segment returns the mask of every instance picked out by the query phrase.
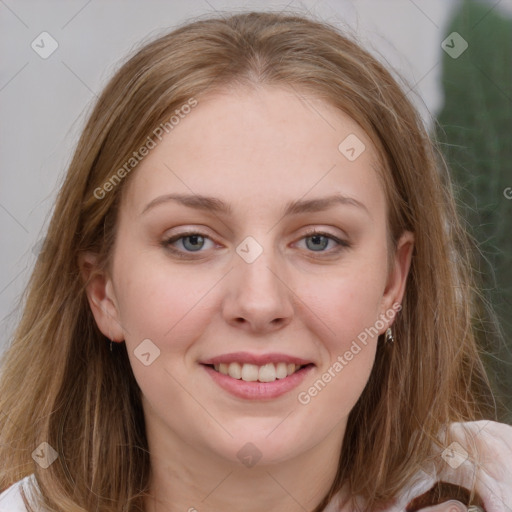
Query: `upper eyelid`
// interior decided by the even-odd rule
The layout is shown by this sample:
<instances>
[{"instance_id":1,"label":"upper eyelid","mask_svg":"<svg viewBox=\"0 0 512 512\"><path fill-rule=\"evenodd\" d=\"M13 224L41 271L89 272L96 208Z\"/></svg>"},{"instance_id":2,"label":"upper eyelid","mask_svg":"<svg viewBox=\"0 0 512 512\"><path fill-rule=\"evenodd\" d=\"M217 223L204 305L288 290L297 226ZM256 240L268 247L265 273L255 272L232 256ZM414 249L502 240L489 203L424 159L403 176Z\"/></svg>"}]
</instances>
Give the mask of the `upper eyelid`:
<instances>
[{"instance_id":1,"label":"upper eyelid","mask_svg":"<svg viewBox=\"0 0 512 512\"><path fill-rule=\"evenodd\" d=\"M165 237L167 240L175 238L178 239L184 237L195 235L199 235L205 238L208 238L214 241L215 237L206 232L199 229L195 230L191 229L190 230L186 230L180 233L176 233ZM309 228L306 232L302 234L300 238L317 235L323 235L335 238L340 238L340 236L332 233L324 229L320 228Z\"/></svg>"}]
</instances>

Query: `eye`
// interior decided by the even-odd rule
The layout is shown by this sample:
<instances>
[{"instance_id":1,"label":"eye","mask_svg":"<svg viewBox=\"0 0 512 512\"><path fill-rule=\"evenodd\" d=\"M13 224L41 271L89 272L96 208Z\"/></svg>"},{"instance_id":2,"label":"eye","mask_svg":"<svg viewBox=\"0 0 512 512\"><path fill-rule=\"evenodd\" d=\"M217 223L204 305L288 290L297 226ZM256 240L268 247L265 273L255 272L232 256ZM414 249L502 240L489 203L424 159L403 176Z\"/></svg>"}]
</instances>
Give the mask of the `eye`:
<instances>
[{"instance_id":1,"label":"eye","mask_svg":"<svg viewBox=\"0 0 512 512\"><path fill-rule=\"evenodd\" d=\"M340 239L332 234L323 231L311 230L301 240L305 240L305 244L307 249L314 252L337 252L342 249L350 247L350 244L346 241ZM330 242L332 250L328 251L324 250L329 246Z\"/></svg>"},{"instance_id":2,"label":"eye","mask_svg":"<svg viewBox=\"0 0 512 512\"><path fill-rule=\"evenodd\" d=\"M213 241L205 234L198 232L186 232L175 235L163 241L162 245L173 252L179 253L205 252L200 250L205 247L206 242L209 241L213 248Z\"/></svg>"},{"instance_id":3,"label":"eye","mask_svg":"<svg viewBox=\"0 0 512 512\"><path fill-rule=\"evenodd\" d=\"M161 242L162 246L179 256L186 257L191 254L205 252L203 249L213 248L215 244L211 238L204 233L192 231L175 235L166 239ZM312 252L329 254L336 253L351 246L350 243L324 231L310 230L305 236L301 238L300 242L305 241L306 249ZM208 247L208 241L211 247ZM330 250L325 250L330 247Z\"/></svg>"}]
</instances>

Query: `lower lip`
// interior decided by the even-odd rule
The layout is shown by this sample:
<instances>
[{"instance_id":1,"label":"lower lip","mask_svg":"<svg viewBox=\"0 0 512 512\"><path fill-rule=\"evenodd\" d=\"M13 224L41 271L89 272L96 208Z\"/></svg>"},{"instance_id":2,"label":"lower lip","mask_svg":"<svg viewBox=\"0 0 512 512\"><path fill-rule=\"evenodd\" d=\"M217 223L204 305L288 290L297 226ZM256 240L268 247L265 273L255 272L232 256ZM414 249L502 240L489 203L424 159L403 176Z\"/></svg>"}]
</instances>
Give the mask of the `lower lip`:
<instances>
[{"instance_id":1,"label":"lower lip","mask_svg":"<svg viewBox=\"0 0 512 512\"><path fill-rule=\"evenodd\" d=\"M280 396L299 386L313 368L313 365L308 365L283 379L277 379L272 382L268 382L264 383L256 381L249 382L240 379L236 379L218 372L209 366L202 365L216 383L225 390L237 397L252 400L257 400L272 399Z\"/></svg>"}]
</instances>

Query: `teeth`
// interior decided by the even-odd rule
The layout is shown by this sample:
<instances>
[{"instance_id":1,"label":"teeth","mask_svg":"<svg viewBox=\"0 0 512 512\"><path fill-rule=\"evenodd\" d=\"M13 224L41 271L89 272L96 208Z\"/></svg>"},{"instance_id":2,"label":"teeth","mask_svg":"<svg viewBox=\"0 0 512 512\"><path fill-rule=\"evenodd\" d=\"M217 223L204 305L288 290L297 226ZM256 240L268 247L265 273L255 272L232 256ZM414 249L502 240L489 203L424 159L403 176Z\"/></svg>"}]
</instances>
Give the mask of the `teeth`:
<instances>
[{"instance_id":1,"label":"teeth","mask_svg":"<svg viewBox=\"0 0 512 512\"><path fill-rule=\"evenodd\" d=\"M223 363L214 365L215 370L225 375L228 375L235 379L241 379L248 382L253 382L257 381L264 382L272 382L278 379L282 379L294 373L301 366L290 363L289 364L282 362L276 364L270 363L260 366L252 364L241 364L237 362L233 362L229 364Z\"/></svg>"},{"instance_id":2,"label":"teeth","mask_svg":"<svg viewBox=\"0 0 512 512\"><path fill-rule=\"evenodd\" d=\"M287 365L286 363L278 363L276 367L276 377L279 379L285 378L288 374Z\"/></svg>"},{"instance_id":3,"label":"teeth","mask_svg":"<svg viewBox=\"0 0 512 512\"><path fill-rule=\"evenodd\" d=\"M235 362L228 365L225 365L228 367L226 372L223 372L233 378L237 379L241 379L242 377L242 368L240 364Z\"/></svg>"},{"instance_id":4,"label":"teeth","mask_svg":"<svg viewBox=\"0 0 512 512\"><path fill-rule=\"evenodd\" d=\"M243 364L242 367L241 372L241 376L242 380L247 381L257 381L258 379L258 366L251 364Z\"/></svg>"},{"instance_id":5,"label":"teeth","mask_svg":"<svg viewBox=\"0 0 512 512\"><path fill-rule=\"evenodd\" d=\"M258 379L261 382L272 382L276 380L276 368L274 364L273 363L269 363L259 368Z\"/></svg>"}]
</instances>

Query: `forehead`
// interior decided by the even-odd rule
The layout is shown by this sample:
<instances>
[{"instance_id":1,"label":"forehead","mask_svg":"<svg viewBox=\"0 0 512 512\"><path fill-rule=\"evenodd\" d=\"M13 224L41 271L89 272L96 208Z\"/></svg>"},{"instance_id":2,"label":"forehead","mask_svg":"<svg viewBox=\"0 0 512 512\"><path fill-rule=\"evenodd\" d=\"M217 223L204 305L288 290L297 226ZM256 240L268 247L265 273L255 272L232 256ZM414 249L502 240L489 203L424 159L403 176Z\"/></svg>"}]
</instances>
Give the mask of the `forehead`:
<instances>
[{"instance_id":1,"label":"forehead","mask_svg":"<svg viewBox=\"0 0 512 512\"><path fill-rule=\"evenodd\" d=\"M376 207L384 207L383 191L379 177L379 162L376 150L369 138L358 124L346 114L313 95L286 88L265 86L256 88L235 88L197 97L198 104L167 134L157 144L139 165L126 193L127 200L136 211L158 194L177 192L210 195L241 202L246 207L256 201L260 203L283 202L303 196L313 197L327 193L340 192L371 203Z\"/></svg>"}]
</instances>

